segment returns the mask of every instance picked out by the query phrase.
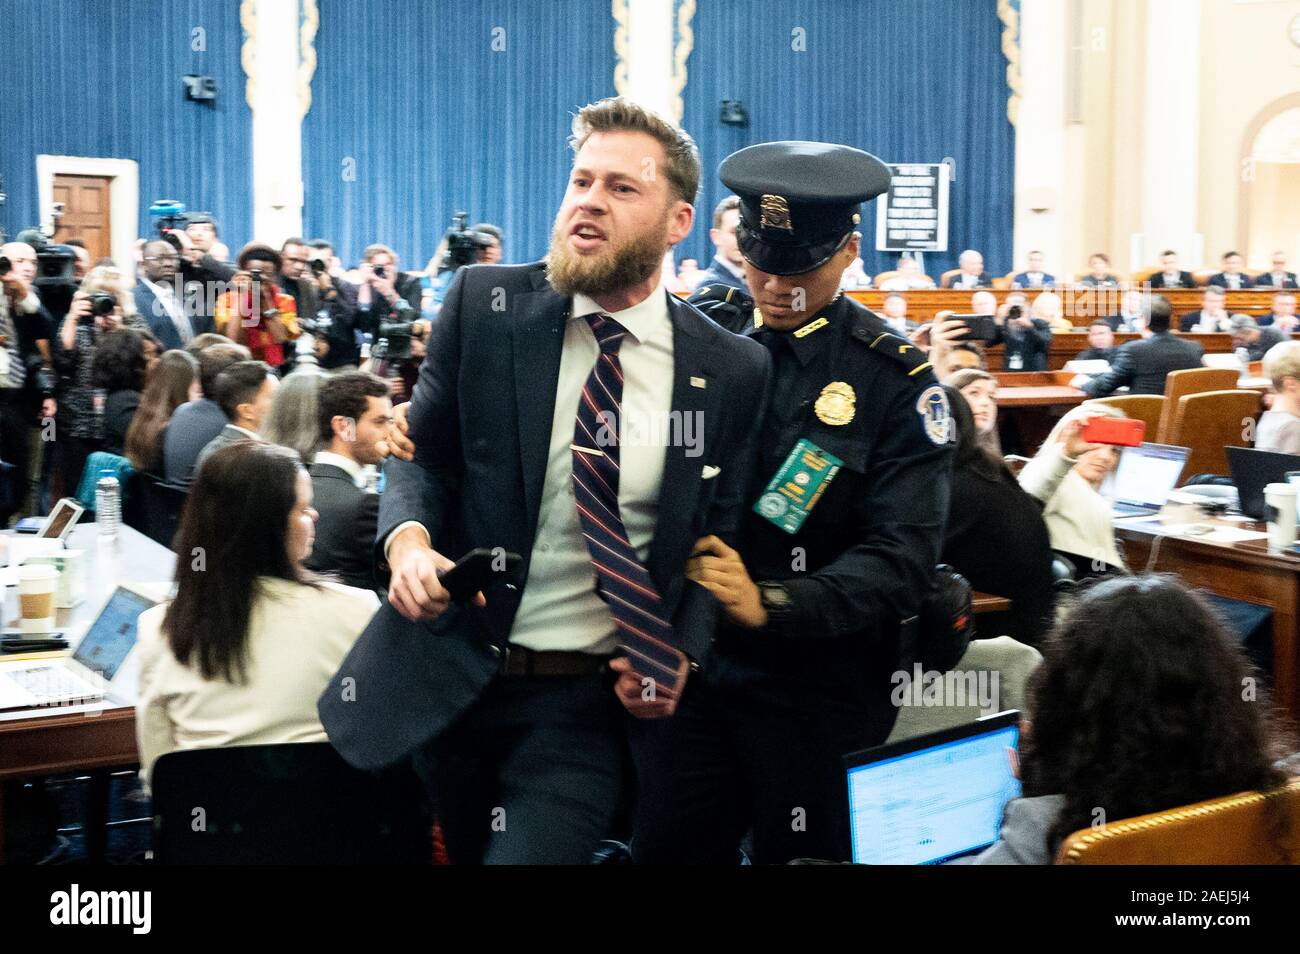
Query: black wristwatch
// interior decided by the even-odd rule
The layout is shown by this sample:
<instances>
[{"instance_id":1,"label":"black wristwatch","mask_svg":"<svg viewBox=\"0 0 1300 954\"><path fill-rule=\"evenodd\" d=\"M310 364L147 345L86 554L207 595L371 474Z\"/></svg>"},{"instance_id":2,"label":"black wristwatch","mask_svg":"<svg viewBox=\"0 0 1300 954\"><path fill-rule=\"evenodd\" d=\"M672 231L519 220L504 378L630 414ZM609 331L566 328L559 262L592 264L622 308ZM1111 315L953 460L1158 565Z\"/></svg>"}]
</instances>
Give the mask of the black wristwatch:
<instances>
[{"instance_id":1,"label":"black wristwatch","mask_svg":"<svg viewBox=\"0 0 1300 954\"><path fill-rule=\"evenodd\" d=\"M761 603L767 614L767 627L779 631L794 619L794 606L788 591L782 583L773 581L760 581L756 584L759 589Z\"/></svg>"}]
</instances>

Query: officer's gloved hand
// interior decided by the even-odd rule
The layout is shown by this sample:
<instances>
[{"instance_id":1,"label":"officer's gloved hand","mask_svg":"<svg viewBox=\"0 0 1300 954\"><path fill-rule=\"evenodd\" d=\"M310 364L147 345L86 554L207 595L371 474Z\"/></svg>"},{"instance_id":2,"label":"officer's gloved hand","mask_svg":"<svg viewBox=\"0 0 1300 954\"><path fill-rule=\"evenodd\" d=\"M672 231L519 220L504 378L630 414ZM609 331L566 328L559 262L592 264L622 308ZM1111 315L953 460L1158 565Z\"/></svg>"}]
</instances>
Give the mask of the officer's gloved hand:
<instances>
[{"instance_id":1,"label":"officer's gloved hand","mask_svg":"<svg viewBox=\"0 0 1300 954\"><path fill-rule=\"evenodd\" d=\"M747 293L730 286L719 284L702 285L691 295L688 301L716 323L727 330L742 335L753 326L754 301Z\"/></svg>"}]
</instances>

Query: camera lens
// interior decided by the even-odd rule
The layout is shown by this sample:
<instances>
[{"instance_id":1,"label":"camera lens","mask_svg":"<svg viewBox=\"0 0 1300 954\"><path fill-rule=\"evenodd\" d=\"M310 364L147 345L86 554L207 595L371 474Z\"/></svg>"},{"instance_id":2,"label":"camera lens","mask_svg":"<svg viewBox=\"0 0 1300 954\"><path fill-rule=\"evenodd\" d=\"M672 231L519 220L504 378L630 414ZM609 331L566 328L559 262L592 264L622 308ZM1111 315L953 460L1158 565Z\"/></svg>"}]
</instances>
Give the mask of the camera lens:
<instances>
[{"instance_id":1,"label":"camera lens","mask_svg":"<svg viewBox=\"0 0 1300 954\"><path fill-rule=\"evenodd\" d=\"M95 317L102 317L111 314L114 310L117 304L115 297L109 293L101 292L91 294L90 301L91 314Z\"/></svg>"},{"instance_id":2,"label":"camera lens","mask_svg":"<svg viewBox=\"0 0 1300 954\"><path fill-rule=\"evenodd\" d=\"M326 270L326 264L320 259L310 259L310 267L313 273L318 275L324 273Z\"/></svg>"}]
</instances>

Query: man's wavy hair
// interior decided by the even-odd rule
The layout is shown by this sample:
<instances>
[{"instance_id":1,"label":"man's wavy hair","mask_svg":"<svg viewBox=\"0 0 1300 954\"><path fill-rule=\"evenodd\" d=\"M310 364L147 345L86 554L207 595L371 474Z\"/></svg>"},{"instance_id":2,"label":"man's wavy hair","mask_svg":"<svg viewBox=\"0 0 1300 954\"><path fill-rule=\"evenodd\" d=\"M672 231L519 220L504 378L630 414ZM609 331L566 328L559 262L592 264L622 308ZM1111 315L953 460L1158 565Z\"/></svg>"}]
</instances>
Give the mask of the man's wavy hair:
<instances>
[{"instance_id":1,"label":"man's wavy hair","mask_svg":"<svg viewBox=\"0 0 1300 954\"><path fill-rule=\"evenodd\" d=\"M1274 763L1287 752L1263 690L1247 693L1248 679L1261 680L1207 602L1173 578L1159 574L1107 580L1085 590L1043 646L1044 660L1031 677L1027 692L1029 726L1022 744L1020 759L1024 796L1063 795L1066 802L1047 838L1053 854L1065 837L1095 824L1100 809L1106 823L1250 790L1268 791L1287 779ZM1279 845L1286 821L1279 813L1272 821Z\"/></svg>"},{"instance_id":2,"label":"man's wavy hair","mask_svg":"<svg viewBox=\"0 0 1300 954\"><path fill-rule=\"evenodd\" d=\"M622 97L611 97L583 106L573 118L570 144L575 156L593 133L622 131L645 133L657 141L664 150L666 158L664 173L667 177L674 197L694 206L701 176L701 160L697 145L688 133L655 112Z\"/></svg>"}]
</instances>

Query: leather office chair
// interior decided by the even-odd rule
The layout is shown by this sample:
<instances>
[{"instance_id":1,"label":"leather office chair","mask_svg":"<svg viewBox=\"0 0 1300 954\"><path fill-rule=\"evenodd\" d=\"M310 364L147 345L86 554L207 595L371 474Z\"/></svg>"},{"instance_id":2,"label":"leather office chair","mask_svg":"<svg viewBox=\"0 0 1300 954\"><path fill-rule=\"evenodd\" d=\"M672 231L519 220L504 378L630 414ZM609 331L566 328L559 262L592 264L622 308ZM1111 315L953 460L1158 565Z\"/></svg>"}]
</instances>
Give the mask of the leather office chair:
<instances>
[{"instance_id":1,"label":"leather office chair","mask_svg":"<svg viewBox=\"0 0 1300 954\"><path fill-rule=\"evenodd\" d=\"M140 498L135 505L136 521L133 525L152 540L171 549L178 528L179 520L188 496L187 489L167 484L149 473L137 474L135 488Z\"/></svg>"},{"instance_id":2,"label":"leather office chair","mask_svg":"<svg viewBox=\"0 0 1300 954\"><path fill-rule=\"evenodd\" d=\"M1002 276L992 278L992 287L995 289L1011 289L1013 279L1016 272L1013 271Z\"/></svg>"},{"instance_id":3,"label":"leather office chair","mask_svg":"<svg viewBox=\"0 0 1300 954\"><path fill-rule=\"evenodd\" d=\"M1203 287L1207 286L1211 277L1220 270L1217 268L1202 268L1200 269L1191 270L1193 279L1198 287Z\"/></svg>"},{"instance_id":4,"label":"leather office chair","mask_svg":"<svg viewBox=\"0 0 1300 954\"><path fill-rule=\"evenodd\" d=\"M422 788L412 772L373 774L350 767L327 742L239 746L169 752L156 761L152 774L154 857L161 864L426 864L432 862L431 822L422 810Z\"/></svg>"},{"instance_id":5,"label":"leather office chair","mask_svg":"<svg viewBox=\"0 0 1300 954\"><path fill-rule=\"evenodd\" d=\"M1083 407L1094 405L1106 405L1122 411L1128 418L1142 420L1145 425L1144 440L1155 443L1165 402L1165 397L1158 395L1118 395L1085 401Z\"/></svg>"},{"instance_id":6,"label":"leather office chair","mask_svg":"<svg viewBox=\"0 0 1300 954\"><path fill-rule=\"evenodd\" d=\"M1081 865L1164 864L1193 865L1276 864L1300 864L1300 779L1293 779L1285 786L1271 793L1247 792L1120 821L1098 828L1075 832L1063 841L1055 863ZM1273 820L1279 817L1286 822L1285 830L1274 835Z\"/></svg>"},{"instance_id":7,"label":"leather office chair","mask_svg":"<svg viewBox=\"0 0 1300 954\"><path fill-rule=\"evenodd\" d=\"M1205 474L1226 475L1230 473L1225 450L1226 446L1247 447L1252 443L1246 438L1252 431L1250 423L1260 414L1261 396L1255 391L1234 389L1186 395L1178 400L1168 443L1189 448L1189 454L1180 479L1180 486L1194 475Z\"/></svg>"},{"instance_id":8,"label":"leather office chair","mask_svg":"<svg viewBox=\"0 0 1300 954\"><path fill-rule=\"evenodd\" d=\"M1174 443L1170 438L1173 422L1179 399L1185 395L1190 394L1235 389L1240 375L1237 370L1220 368L1194 368L1170 372L1166 378L1164 393L1165 402L1156 436L1147 440L1167 444Z\"/></svg>"},{"instance_id":9,"label":"leather office chair","mask_svg":"<svg viewBox=\"0 0 1300 954\"><path fill-rule=\"evenodd\" d=\"M896 270L890 270L879 273L872 279L873 288L880 289L883 283L897 277L900 273Z\"/></svg>"}]
</instances>

